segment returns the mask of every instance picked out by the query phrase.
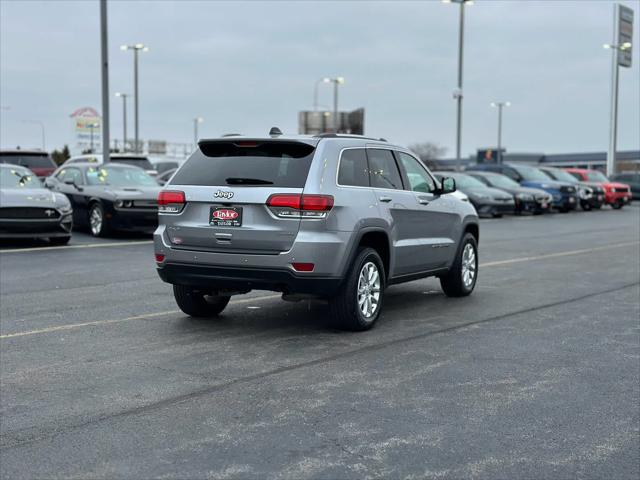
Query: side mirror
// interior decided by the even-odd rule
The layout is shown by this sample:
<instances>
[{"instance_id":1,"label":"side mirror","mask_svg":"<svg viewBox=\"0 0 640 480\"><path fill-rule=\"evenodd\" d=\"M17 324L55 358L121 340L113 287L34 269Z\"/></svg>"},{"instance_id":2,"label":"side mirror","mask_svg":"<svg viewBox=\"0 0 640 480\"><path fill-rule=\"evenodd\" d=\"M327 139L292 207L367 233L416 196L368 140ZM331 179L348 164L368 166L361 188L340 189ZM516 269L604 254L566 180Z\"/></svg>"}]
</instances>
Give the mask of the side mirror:
<instances>
[{"instance_id":1,"label":"side mirror","mask_svg":"<svg viewBox=\"0 0 640 480\"><path fill-rule=\"evenodd\" d=\"M66 178L68 179L64 179L64 184L68 185L72 185L75 186L75 182L74 179L70 178Z\"/></svg>"},{"instance_id":2,"label":"side mirror","mask_svg":"<svg viewBox=\"0 0 640 480\"><path fill-rule=\"evenodd\" d=\"M452 193L456 191L456 183L454 178L450 177L443 177L441 183L441 187L440 192L441 194L445 194Z\"/></svg>"}]
</instances>

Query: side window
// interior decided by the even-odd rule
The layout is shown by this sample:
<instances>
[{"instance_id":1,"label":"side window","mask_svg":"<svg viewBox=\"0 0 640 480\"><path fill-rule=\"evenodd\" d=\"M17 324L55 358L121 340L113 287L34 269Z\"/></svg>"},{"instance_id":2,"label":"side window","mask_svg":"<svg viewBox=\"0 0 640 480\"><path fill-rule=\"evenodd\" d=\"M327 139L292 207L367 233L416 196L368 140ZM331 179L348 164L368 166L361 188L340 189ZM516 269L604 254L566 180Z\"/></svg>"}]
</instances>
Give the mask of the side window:
<instances>
[{"instance_id":1,"label":"side window","mask_svg":"<svg viewBox=\"0 0 640 480\"><path fill-rule=\"evenodd\" d=\"M505 174L507 176L515 181L519 182L520 181L520 177L519 175L514 169L510 168L505 168L501 173Z\"/></svg>"},{"instance_id":2,"label":"side window","mask_svg":"<svg viewBox=\"0 0 640 480\"><path fill-rule=\"evenodd\" d=\"M367 154L369 166L370 178L371 187L377 188L394 189L403 189L401 178L399 171L392 153L390 150L382 149L367 149Z\"/></svg>"},{"instance_id":3,"label":"side window","mask_svg":"<svg viewBox=\"0 0 640 480\"><path fill-rule=\"evenodd\" d=\"M60 170L56 176L57 180L64 183L66 180L73 179L76 185L80 185L84 183L82 177L81 171L76 168L68 168Z\"/></svg>"},{"instance_id":4,"label":"side window","mask_svg":"<svg viewBox=\"0 0 640 480\"><path fill-rule=\"evenodd\" d=\"M395 152L406 174L407 179L409 183L409 188L413 191L427 193L433 192L437 189L435 183L433 180L415 158L405 153L399 152Z\"/></svg>"},{"instance_id":5,"label":"side window","mask_svg":"<svg viewBox=\"0 0 640 480\"><path fill-rule=\"evenodd\" d=\"M338 175L338 182L340 185L351 186L356 186L369 187L369 179L366 153L364 149L360 148L361 149L348 149L343 151L341 156Z\"/></svg>"}]
</instances>

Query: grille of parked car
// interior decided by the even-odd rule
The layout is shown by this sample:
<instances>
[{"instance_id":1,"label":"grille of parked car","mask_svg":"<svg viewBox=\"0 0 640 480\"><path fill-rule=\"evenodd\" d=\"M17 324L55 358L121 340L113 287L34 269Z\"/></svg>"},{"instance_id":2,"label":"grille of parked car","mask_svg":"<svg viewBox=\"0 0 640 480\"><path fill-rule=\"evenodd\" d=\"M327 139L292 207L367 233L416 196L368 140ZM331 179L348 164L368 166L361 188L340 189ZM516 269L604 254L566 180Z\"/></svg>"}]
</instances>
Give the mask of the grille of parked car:
<instances>
[{"instance_id":1,"label":"grille of parked car","mask_svg":"<svg viewBox=\"0 0 640 480\"><path fill-rule=\"evenodd\" d=\"M563 193L574 193L576 192L576 188L572 186L562 186L559 190Z\"/></svg>"},{"instance_id":2,"label":"grille of parked car","mask_svg":"<svg viewBox=\"0 0 640 480\"><path fill-rule=\"evenodd\" d=\"M138 208L157 209L158 205L157 200L137 200L133 201L133 208Z\"/></svg>"},{"instance_id":3,"label":"grille of parked car","mask_svg":"<svg viewBox=\"0 0 640 480\"><path fill-rule=\"evenodd\" d=\"M627 193L628 191L628 189L627 188L617 187L618 188L614 188L615 193L616 192L623 193Z\"/></svg>"},{"instance_id":4,"label":"grille of parked car","mask_svg":"<svg viewBox=\"0 0 640 480\"><path fill-rule=\"evenodd\" d=\"M0 219L46 219L55 220L59 218L60 214L56 209L50 208L28 207L7 207L3 208L0 208Z\"/></svg>"}]
</instances>

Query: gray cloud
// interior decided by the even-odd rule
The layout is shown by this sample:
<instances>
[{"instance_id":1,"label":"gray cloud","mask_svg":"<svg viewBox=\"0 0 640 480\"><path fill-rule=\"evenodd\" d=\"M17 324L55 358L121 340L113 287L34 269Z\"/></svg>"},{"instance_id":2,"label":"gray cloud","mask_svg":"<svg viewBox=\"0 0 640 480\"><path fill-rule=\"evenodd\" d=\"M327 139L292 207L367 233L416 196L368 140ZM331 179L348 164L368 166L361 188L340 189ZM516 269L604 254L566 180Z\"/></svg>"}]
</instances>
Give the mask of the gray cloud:
<instances>
[{"instance_id":1,"label":"gray cloud","mask_svg":"<svg viewBox=\"0 0 640 480\"><path fill-rule=\"evenodd\" d=\"M453 149L455 134L455 106L451 96L456 81L457 7L436 2L237 2L185 1L109 2L110 78L112 92L132 89L131 55L118 50L121 43L145 42L152 50L141 56L141 136L185 143L191 140L191 119L198 114L206 118L200 132L213 137L225 132L264 133L274 124L286 131L297 131L297 111L311 106L314 80L327 75L343 75L348 81L341 89L341 105L346 108L367 107L367 133L405 143L431 139ZM509 151L587 151L607 149L610 54L600 46L611 39L612 1L501 1L479 0L467 10L463 152L495 143L495 113L488 104L495 99L508 99L514 104L506 113L504 137ZM31 2L1 1L0 6L0 103L12 109L1 111L0 140L1 146L39 145L38 126L20 122L24 119L39 119L46 124L49 149L73 141L69 113L84 104L100 109L98 2ZM640 49L634 49L634 68L621 70L619 147L623 149L640 149ZM120 101L112 98L112 134L121 137ZM321 103L330 103L330 89L321 87ZM638 29L640 11L636 8L635 43L640 44Z\"/></svg>"}]
</instances>

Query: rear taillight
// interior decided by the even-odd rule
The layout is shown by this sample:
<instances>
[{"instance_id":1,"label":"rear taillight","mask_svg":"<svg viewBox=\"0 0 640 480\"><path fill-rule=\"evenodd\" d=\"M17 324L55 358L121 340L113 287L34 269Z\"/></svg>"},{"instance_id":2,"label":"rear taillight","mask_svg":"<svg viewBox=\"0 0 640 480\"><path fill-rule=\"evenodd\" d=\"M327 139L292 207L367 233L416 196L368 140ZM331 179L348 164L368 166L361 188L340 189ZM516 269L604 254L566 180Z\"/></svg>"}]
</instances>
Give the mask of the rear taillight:
<instances>
[{"instance_id":1,"label":"rear taillight","mask_svg":"<svg viewBox=\"0 0 640 480\"><path fill-rule=\"evenodd\" d=\"M184 192L180 191L161 191L158 196L158 201L159 212L164 213L179 213L183 209L186 202L185 196Z\"/></svg>"},{"instance_id":2,"label":"rear taillight","mask_svg":"<svg viewBox=\"0 0 640 480\"><path fill-rule=\"evenodd\" d=\"M155 253L155 259L157 263L162 263L165 259L165 254Z\"/></svg>"},{"instance_id":3,"label":"rear taillight","mask_svg":"<svg viewBox=\"0 0 640 480\"><path fill-rule=\"evenodd\" d=\"M266 204L275 215L281 218L307 218L312 219L325 218L328 212L333 208L334 200L332 196L328 195L310 195L288 194L273 194L268 199Z\"/></svg>"}]
</instances>

